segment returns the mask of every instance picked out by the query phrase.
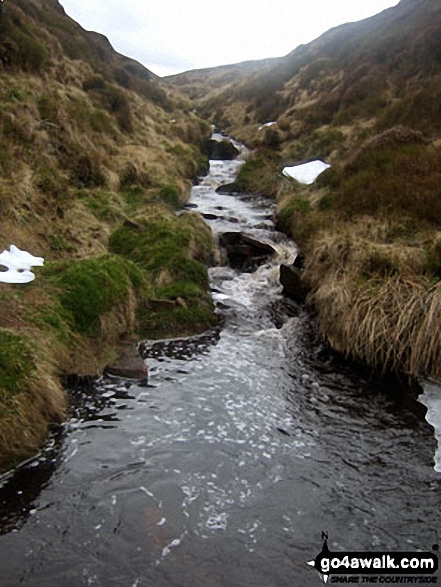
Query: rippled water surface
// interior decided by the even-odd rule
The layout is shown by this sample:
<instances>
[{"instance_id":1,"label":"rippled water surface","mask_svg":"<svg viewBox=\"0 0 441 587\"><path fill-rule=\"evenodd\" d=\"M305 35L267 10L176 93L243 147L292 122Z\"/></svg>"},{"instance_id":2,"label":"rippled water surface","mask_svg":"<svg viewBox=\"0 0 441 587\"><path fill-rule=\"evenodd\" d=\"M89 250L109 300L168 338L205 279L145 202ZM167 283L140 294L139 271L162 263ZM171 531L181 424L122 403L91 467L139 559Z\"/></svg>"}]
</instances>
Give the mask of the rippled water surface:
<instances>
[{"instance_id":1,"label":"rippled water surface","mask_svg":"<svg viewBox=\"0 0 441 587\"><path fill-rule=\"evenodd\" d=\"M431 550L440 524L440 485L432 464L435 445L432 428L424 421L424 410L409 392L393 383L374 384L330 352L320 340L306 311L281 297L277 266L295 260L295 246L273 230L271 205L263 198L215 194L216 186L233 181L239 162L212 162L210 174L193 191L191 204L206 216L215 233L241 230L275 246L276 257L253 273L243 273L221 265L210 270L213 296L226 320L222 330L191 339L147 343L145 351L149 368L149 387L142 387L104 378L90 390L73 390L75 410L65 429L56 434L41 456L3 480L0 490L0 587L76 587L84 585L133 587L168 586L263 586L320 585L320 576L306 564L321 548L321 531L327 531L332 550Z\"/></svg>"}]
</instances>

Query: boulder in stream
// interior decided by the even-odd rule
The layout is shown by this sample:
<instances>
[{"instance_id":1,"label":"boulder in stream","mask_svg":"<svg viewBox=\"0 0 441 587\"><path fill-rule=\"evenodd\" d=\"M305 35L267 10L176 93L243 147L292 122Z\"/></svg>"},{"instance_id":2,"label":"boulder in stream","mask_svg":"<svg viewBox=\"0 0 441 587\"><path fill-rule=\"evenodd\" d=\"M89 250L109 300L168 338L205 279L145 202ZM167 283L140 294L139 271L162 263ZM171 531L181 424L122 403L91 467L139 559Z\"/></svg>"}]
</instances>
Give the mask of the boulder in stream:
<instances>
[{"instance_id":1,"label":"boulder in stream","mask_svg":"<svg viewBox=\"0 0 441 587\"><path fill-rule=\"evenodd\" d=\"M275 249L270 245L260 241L255 238L239 232L225 232L220 237L220 244L226 251L229 263L232 268L241 270L247 272L253 271L258 267L263 264L275 253Z\"/></svg>"},{"instance_id":2,"label":"boulder in stream","mask_svg":"<svg viewBox=\"0 0 441 587\"><path fill-rule=\"evenodd\" d=\"M147 365L140 355L137 346L131 343L125 345L120 349L118 358L114 361L106 366L103 373L110 375L124 378L144 381L147 379L148 373Z\"/></svg>"},{"instance_id":3,"label":"boulder in stream","mask_svg":"<svg viewBox=\"0 0 441 587\"><path fill-rule=\"evenodd\" d=\"M305 303L309 289L302 280L302 270L294 264L290 265L281 264L280 269L280 276L279 280L283 288L283 294L298 303L301 304Z\"/></svg>"},{"instance_id":4,"label":"boulder in stream","mask_svg":"<svg viewBox=\"0 0 441 587\"><path fill-rule=\"evenodd\" d=\"M220 141L212 139L208 139L202 144L201 150L209 159L214 160L233 160L239 155L239 151L230 140L226 139Z\"/></svg>"},{"instance_id":5,"label":"boulder in stream","mask_svg":"<svg viewBox=\"0 0 441 587\"><path fill-rule=\"evenodd\" d=\"M243 190L240 185L236 182L231 182L233 183L224 184L220 185L215 191L217 193L222 195L242 193L244 191Z\"/></svg>"}]
</instances>

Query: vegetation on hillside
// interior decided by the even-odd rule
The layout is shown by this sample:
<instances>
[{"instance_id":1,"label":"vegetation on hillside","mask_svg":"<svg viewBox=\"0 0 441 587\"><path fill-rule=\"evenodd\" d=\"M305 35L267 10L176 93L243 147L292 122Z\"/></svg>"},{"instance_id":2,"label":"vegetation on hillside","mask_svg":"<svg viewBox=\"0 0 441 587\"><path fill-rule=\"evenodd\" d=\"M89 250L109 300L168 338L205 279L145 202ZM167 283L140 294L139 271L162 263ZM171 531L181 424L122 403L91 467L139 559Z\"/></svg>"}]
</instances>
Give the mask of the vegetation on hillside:
<instances>
[{"instance_id":1,"label":"vegetation on hillside","mask_svg":"<svg viewBox=\"0 0 441 587\"><path fill-rule=\"evenodd\" d=\"M13 0L3 2L0 20L0 251L15 245L45 259L45 267L35 269L36 281L24 286L0 284L0 470L33 453L44 439L49 423L64 418L67 402L59 381L60 373L97 374L114 356L120 340L143 335L154 337L200 332L217 322L207 290L207 264L213 243L204 222L196 215L174 213L185 204L194 178L206 170L208 162L198 149L211 133L210 126L192 113L189 101L162 86L157 78L140 64L115 52L105 36L85 31L65 14L58 0Z\"/></svg>"}]
</instances>

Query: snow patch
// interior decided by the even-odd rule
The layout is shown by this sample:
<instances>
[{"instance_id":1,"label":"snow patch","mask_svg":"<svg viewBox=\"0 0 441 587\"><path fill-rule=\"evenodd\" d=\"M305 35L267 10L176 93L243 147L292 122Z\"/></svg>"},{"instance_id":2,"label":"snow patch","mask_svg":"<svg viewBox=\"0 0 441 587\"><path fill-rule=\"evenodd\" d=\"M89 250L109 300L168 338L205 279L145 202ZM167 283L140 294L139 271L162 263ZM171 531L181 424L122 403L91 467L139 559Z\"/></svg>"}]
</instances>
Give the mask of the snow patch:
<instances>
[{"instance_id":1,"label":"snow patch","mask_svg":"<svg viewBox=\"0 0 441 587\"><path fill-rule=\"evenodd\" d=\"M25 251L20 250L12 244L9 251L5 250L0 255L0 266L6 267L7 271L0 271L0 282L17 284L28 283L35 279L35 275L30 270L32 266L44 266L44 259L40 257L36 257Z\"/></svg>"},{"instance_id":2,"label":"snow patch","mask_svg":"<svg viewBox=\"0 0 441 587\"><path fill-rule=\"evenodd\" d=\"M419 381L423 389L424 393L418 397L418 400L427 407L427 413L425 417L427 422L434 427L435 434L438 444L434 457L435 464L434 468L436 472L441 472L441 385L427 380Z\"/></svg>"},{"instance_id":3,"label":"snow patch","mask_svg":"<svg viewBox=\"0 0 441 587\"><path fill-rule=\"evenodd\" d=\"M262 125L258 128L259 131L277 124L277 121L270 121L272 122L268 122Z\"/></svg>"},{"instance_id":4,"label":"snow patch","mask_svg":"<svg viewBox=\"0 0 441 587\"><path fill-rule=\"evenodd\" d=\"M320 160L316 160L311 162L291 167L285 167L283 170L283 174L287 177L292 178L303 184L309 185L315 182L317 178L322 172L331 167L329 164L327 164Z\"/></svg>"}]
</instances>

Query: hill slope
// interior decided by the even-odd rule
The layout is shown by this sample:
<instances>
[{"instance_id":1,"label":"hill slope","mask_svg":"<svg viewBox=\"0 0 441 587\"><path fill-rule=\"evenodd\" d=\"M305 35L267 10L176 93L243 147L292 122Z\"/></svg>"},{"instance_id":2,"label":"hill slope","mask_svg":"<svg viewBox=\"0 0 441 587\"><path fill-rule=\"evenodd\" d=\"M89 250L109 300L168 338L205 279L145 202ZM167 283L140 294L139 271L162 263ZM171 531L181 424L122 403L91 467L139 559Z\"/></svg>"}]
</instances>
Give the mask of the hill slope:
<instances>
[{"instance_id":1,"label":"hill slope","mask_svg":"<svg viewBox=\"0 0 441 587\"><path fill-rule=\"evenodd\" d=\"M115 52L104 36L84 30L66 15L58 0L7 0L0 5L0 253L11 244L45 259L45 268L37 269L35 281L27 285L0 284L0 470L34 451L44 437L49 423L64 417L67 402L58 380L61 373L97 374L114 356L120 340L139 332L151 336L176 335L203 330L216 322L207 289L206 263L211 253L212 237L201 218L186 213L176 216L175 211L187 198L194 177L208 165L198 147L211 131L210 126L192 113L189 101L162 86L154 75L138 63Z\"/></svg>"}]
</instances>

